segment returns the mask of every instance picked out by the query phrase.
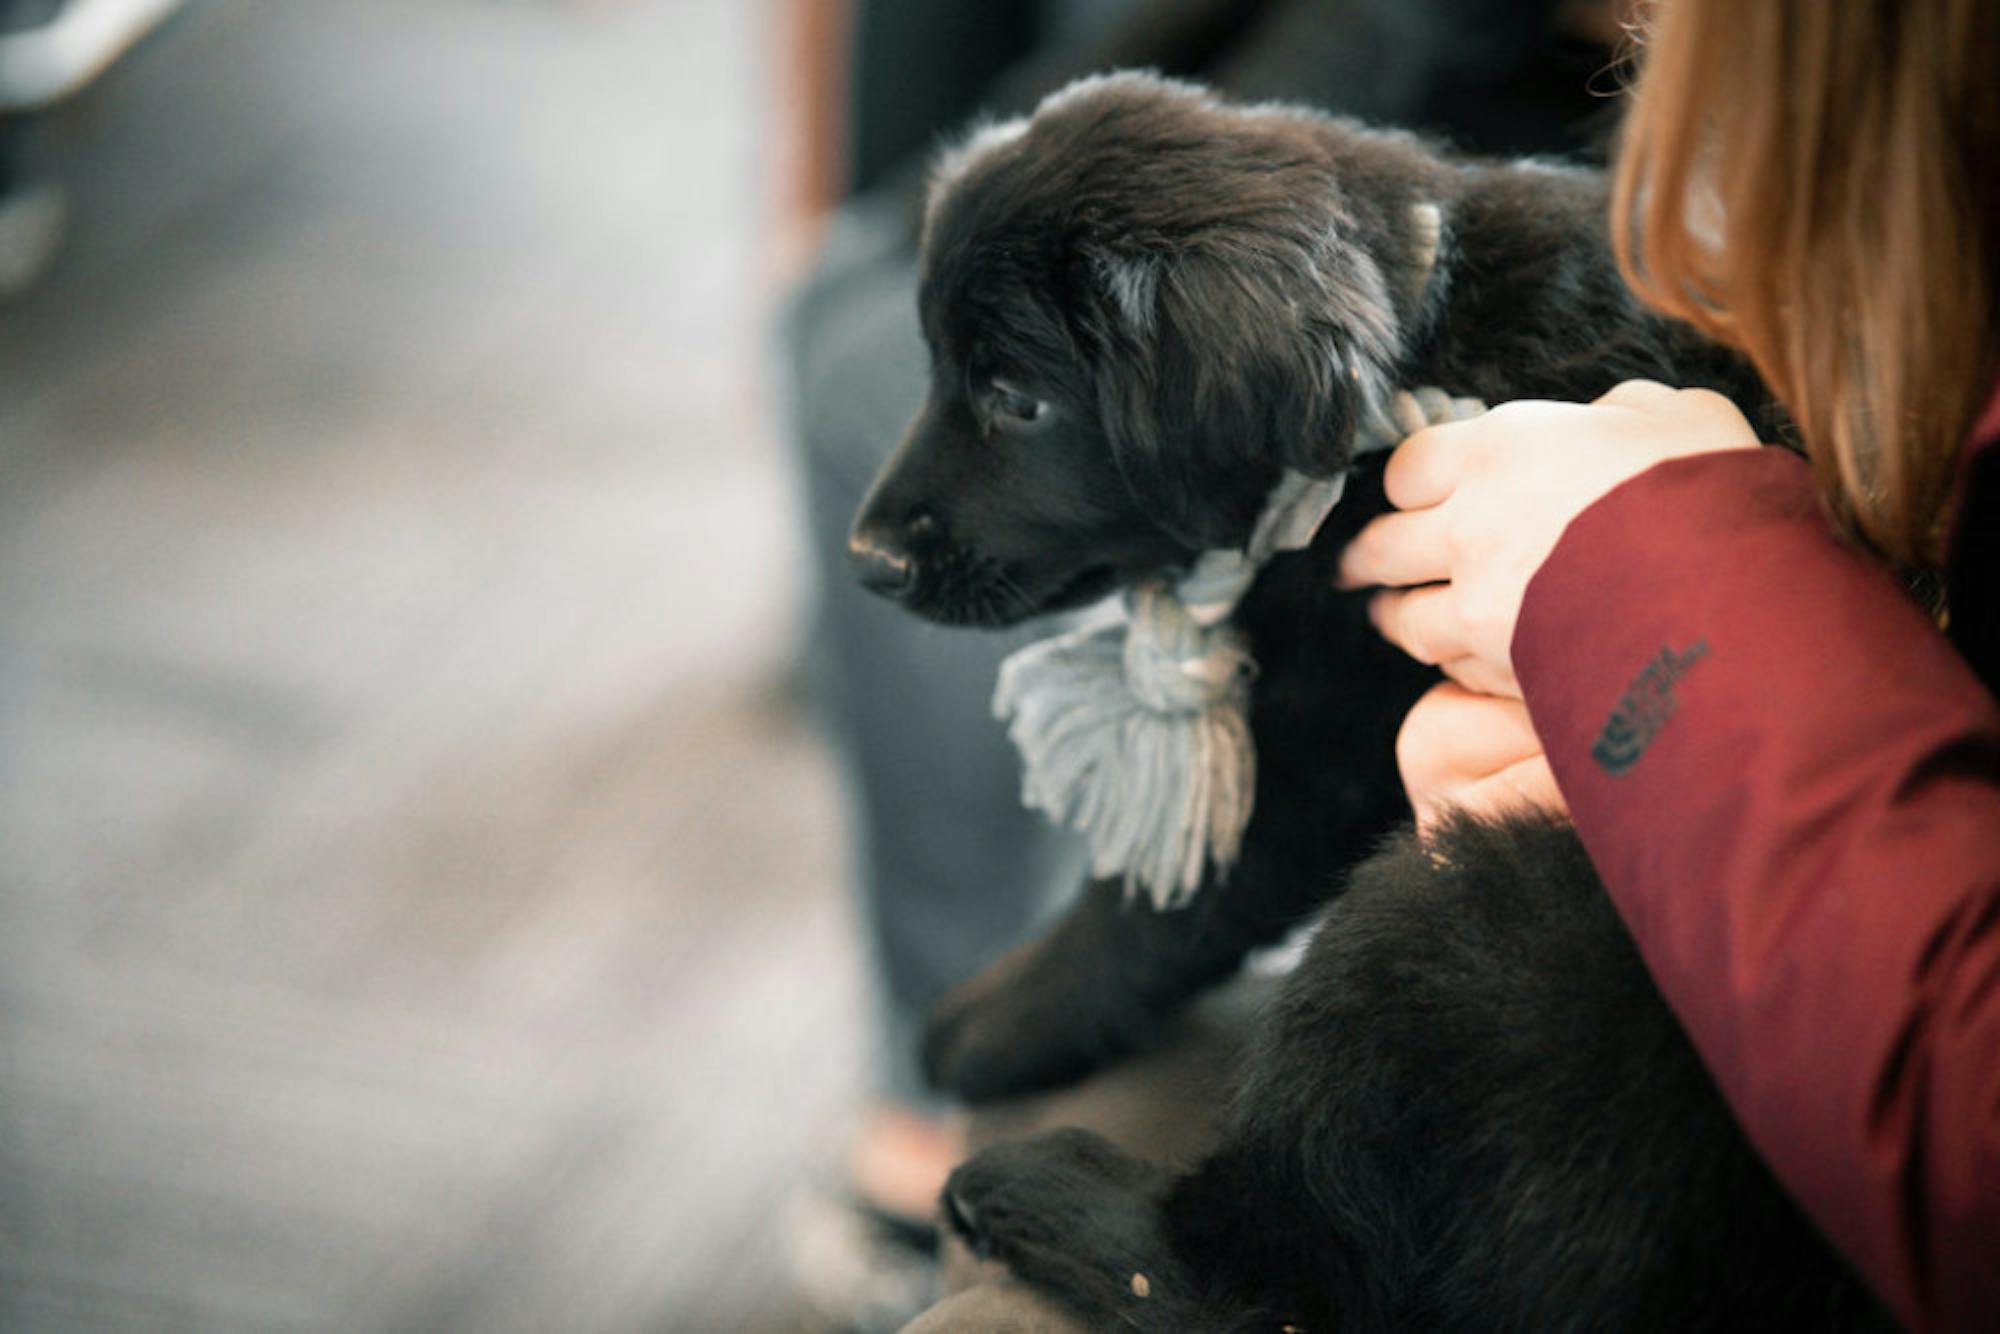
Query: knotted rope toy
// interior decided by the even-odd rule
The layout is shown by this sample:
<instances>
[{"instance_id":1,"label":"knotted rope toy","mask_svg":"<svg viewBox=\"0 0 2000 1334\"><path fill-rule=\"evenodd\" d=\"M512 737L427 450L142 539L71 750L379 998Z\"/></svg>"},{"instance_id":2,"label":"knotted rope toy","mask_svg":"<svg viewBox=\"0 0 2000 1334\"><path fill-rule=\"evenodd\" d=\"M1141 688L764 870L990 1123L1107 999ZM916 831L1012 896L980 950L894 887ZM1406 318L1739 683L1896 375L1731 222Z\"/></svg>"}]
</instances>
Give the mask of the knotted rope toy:
<instances>
[{"instance_id":1,"label":"knotted rope toy","mask_svg":"<svg viewBox=\"0 0 2000 1334\"><path fill-rule=\"evenodd\" d=\"M1123 620L1051 637L1013 653L1001 666L993 705L1024 760L1023 802L1088 836L1093 877L1122 877L1128 897L1142 889L1158 911L1186 905L1211 865L1225 877L1237 859L1255 799L1255 751L1247 714L1256 668L1245 637L1228 619L1264 564L1277 554L1307 548L1344 490L1345 477L1315 478L1289 470L1274 488L1245 548L1205 551L1183 577L1145 581L1126 591ZM1423 426L1475 416L1486 406L1429 387L1392 394L1386 409L1358 433L1356 454L1389 448Z\"/></svg>"}]
</instances>

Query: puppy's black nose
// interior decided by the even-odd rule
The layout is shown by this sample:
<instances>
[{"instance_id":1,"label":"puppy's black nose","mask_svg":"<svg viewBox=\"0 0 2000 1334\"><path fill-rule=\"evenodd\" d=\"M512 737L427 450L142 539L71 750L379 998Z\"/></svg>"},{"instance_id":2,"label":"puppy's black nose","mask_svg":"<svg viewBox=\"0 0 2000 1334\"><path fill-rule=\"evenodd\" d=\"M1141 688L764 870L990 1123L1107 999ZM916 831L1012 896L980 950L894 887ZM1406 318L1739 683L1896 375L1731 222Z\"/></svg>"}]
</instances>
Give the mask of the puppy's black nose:
<instances>
[{"instance_id":1,"label":"puppy's black nose","mask_svg":"<svg viewBox=\"0 0 2000 1334\"><path fill-rule=\"evenodd\" d=\"M916 566L913 558L878 529L864 524L853 531L848 541L848 563L862 584L873 591L892 597L901 597L912 590L916 581Z\"/></svg>"}]
</instances>

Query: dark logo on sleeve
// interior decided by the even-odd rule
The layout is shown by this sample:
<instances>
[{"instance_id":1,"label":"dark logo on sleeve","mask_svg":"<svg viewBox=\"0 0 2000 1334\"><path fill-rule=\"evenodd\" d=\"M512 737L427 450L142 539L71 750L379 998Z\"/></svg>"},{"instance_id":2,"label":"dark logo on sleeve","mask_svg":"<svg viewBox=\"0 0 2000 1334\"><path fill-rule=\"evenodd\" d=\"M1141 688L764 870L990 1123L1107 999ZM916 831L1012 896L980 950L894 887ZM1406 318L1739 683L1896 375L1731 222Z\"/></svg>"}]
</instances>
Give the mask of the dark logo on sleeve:
<instances>
[{"instance_id":1,"label":"dark logo on sleeve","mask_svg":"<svg viewBox=\"0 0 2000 1334\"><path fill-rule=\"evenodd\" d=\"M1591 748L1592 757L1611 775L1620 775L1630 770L1678 707L1672 688L1689 667L1709 651L1705 640L1681 652L1665 647L1634 679L1613 710Z\"/></svg>"}]
</instances>

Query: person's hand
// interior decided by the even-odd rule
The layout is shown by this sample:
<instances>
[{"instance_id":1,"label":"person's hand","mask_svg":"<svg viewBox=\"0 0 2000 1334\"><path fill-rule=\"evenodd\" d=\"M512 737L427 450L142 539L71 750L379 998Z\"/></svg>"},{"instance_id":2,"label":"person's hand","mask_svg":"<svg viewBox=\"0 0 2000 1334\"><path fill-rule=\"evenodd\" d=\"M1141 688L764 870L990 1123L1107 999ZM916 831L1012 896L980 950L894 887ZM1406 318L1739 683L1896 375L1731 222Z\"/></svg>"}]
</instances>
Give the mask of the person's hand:
<instances>
[{"instance_id":1,"label":"person's hand","mask_svg":"<svg viewBox=\"0 0 2000 1334\"><path fill-rule=\"evenodd\" d=\"M1384 488L1395 510L1368 523L1351 542L1340 560L1339 583L1346 588L1382 585L1369 610L1385 637L1475 692L1519 698L1509 649L1526 587L1572 518L1619 483L1668 458L1758 445L1753 427L1725 397L1707 390L1676 390L1651 381L1627 381L1589 405L1527 400L1504 404L1478 417L1419 430L1397 447L1387 466Z\"/></svg>"},{"instance_id":2,"label":"person's hand","mask_svg":"<svg viewBox=\"0 0 2000 1334\"><path fill-rule=\"evenodd\" d=\"M1534 807L1563 814L1568 812L1523 703L1474 692L1444 681L1422 696L1406 717L1396 741L1396 760L1421 833L1427 833L1450 809L1491 816Z\"/></svg>"}]
</instances>

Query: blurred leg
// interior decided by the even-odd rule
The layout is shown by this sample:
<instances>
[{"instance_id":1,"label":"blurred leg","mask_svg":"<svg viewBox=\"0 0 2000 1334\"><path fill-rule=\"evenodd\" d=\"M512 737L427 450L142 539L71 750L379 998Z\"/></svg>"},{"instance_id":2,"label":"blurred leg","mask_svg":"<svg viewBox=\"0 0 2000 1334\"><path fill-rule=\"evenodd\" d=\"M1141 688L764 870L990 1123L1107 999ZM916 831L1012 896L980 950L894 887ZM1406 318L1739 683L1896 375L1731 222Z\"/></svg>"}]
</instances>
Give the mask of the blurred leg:
<instances>
[{"instance_id":1,"label":"blurred leg","mask_svg":"<svg viewBox=\"0 0 2000 1334\"><path fill-rule=\"evenodd\" d=\"M1004 635L932 627L860 589L843 568L846 531L863 492L921 403L927 372L915 314L915 262L895 200L851 205L832 225L820 265L789 313L785 352L794 381L795 430L818 598L812 644L813 687L845 767L852 802L856 890L881 1005L884 1093L912 1107L929 1103L914 1060L923 1020L939 994L1021 939L1052 891L1081 879L1082 852L1020 804L1018 762L989 706L997 664L1006 652L1047 632L1046 626Z\"/></svg>"}]
</instances>

